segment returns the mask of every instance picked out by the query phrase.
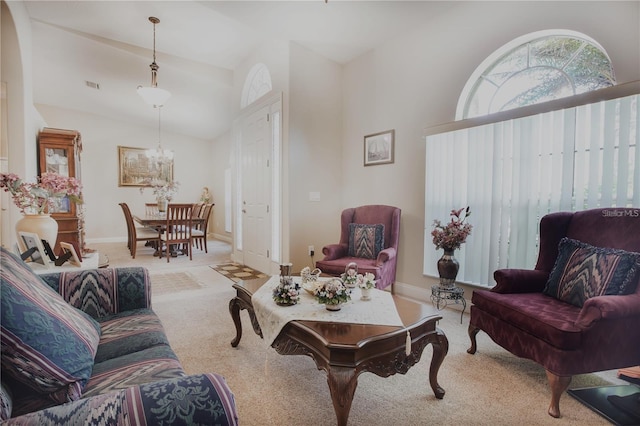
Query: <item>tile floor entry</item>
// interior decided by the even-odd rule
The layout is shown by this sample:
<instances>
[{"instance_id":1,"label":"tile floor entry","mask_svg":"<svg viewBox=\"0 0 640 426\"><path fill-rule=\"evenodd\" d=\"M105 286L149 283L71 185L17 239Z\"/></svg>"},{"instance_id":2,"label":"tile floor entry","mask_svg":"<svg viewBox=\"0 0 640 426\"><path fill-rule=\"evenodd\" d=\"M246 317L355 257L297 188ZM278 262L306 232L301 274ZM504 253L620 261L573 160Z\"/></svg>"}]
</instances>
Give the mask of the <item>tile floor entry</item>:
<instances>
[{"instance_id":1,"label":"tile floor entry","mask_svg":"<svg viewBox=\"0 0 640 426\"><path fill-rule=\"evenodd\" d=\"M256 270L246 266L235 263L227 263L223 264L217 265L212 265L211 268L234 282L237 282L241 280L248 280L266 277L268 277L268 275Z\"/></svg>"}]
</instances>

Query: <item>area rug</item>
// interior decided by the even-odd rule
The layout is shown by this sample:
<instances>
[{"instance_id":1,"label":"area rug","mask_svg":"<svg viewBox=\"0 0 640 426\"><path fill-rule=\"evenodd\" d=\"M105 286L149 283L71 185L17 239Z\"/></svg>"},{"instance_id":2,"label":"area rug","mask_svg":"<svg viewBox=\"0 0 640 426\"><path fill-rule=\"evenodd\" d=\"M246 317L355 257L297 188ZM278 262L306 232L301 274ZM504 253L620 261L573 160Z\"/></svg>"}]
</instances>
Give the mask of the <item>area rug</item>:
<instances>
[{"instance_id":1,"label":"area rug","mask_svg":"<svg viewBox=\"0 0 640 426\"><path fill-rule=\"evenodd\" d=\"M235 263L224 263L226 264L215 265L209 266L217 272L221 274L234 282L237 282L243 280L248 280L267 277L270 275L268 275L244 265L242 265Z\"/></svg>"},{"instance_id":2,"label":"area rug","mask_svg":"<svg viewBox=\"0 0 640 426\"><path fill-rule=\"evenodd\" d=\"M167 273L155 273L151 274L151 288L153 297L165 294L188 290L193 290L203 288L188 272L169 272Z\"/></svg>"}]
</instances>

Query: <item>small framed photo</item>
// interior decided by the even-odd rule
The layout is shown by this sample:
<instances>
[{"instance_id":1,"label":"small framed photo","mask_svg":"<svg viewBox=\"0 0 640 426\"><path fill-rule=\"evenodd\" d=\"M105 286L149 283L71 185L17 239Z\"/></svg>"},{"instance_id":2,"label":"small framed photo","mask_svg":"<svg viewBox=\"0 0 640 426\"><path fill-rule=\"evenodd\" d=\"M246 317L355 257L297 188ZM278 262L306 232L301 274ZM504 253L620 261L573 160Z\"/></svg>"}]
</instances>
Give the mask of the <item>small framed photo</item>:
<instances>
[{"instance_id":1,"label":"small framed photo","mask_svg":"<svg viewBox=\"0 0 640 426\"><path fill-rule=\"evenodd\" d=\"M60 246L63 253L64 254L62 255L71 253L71 257L69 258L69 262L74 265L77 266L81 266L81 260L78 256L73 245L67 242L60 242Z\"/></svg>"},{"instance_id":2,"label":"small framed photo","mask_svg":"<svg viewBox=\"0 0 640 426\"><path fill-rule=\"evenodd\" d=\"M365 136L364 139L364 166L394 163L394 153L395 129L391 130L385 131Z\"/></svg>"},{"instance_id":3,"label":"small framed photo","mask_svg":"<svg viewBox=\"0 0 640 426\"><path fill-rule=\"evenodd\" d=\"M19 231L18 233L24 244L27 251L33 249L33 253L26 259L30 258L32 262L42 265L47 268L50 266L48 255L46 253L44 247L40 238L36 233L27 232L23 231Z\"/></svg>"}]
</instances>

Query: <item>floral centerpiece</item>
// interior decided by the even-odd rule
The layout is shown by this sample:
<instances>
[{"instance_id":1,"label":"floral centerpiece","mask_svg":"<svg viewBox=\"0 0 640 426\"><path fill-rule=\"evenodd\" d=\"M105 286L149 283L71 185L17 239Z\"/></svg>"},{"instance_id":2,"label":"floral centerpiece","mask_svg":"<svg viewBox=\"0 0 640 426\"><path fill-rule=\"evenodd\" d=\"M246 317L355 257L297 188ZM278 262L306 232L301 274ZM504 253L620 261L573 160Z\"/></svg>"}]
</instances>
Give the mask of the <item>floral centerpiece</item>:
<instances>
[{"instance_id":1,"label":"floral centerpiece","mask_svg":"<svg viewBox=\"0 0 640 426\"><path fill-rule=\"evenodd\" d=\"M467 237L471 234L472 225L465 222L466 218L470 216L470 208L466 207L458 210L452 210L450 214L451 219L445 226L438 220L434 220L434 228L431 233L436 250L442 248L446 252L451 252L459 248L465 242Z\"/></svg>"},{"instance_id":2,"label":"floral centerpiece","mask_svg":"<svg viewBox=\"0 0 640 426\"><path fill-rule=\"evenodd\" d=\"M362 289L370 289L375 288L376 284L375 275L372 273L367 273L363 275L361 274L358 275L358 286Z\"/></svg>"},{"instance_id":3,"label":"floral centerpiece","mask_svg":"<svg viewBox=\"0 0 640 426\"><path fill-rule=\"evenodd\" d=\"M147 184L152 188L152 191L158 201L164 200L169 201L176 195L179 189L180 183L176 181L167 182L167 181L157 179L153 179L145 182ZM140 188L141 193L144 192L145 186Z\"/></svg>"},{"instance_id":4,"label":"floral centerpiece","mask_svg":"<svg viewBox=\"0 0 640 426\"><path fill-rule=\"evenodd\" d=\"M314 294L318 302L325 305L328 310L339 310L341 304L348 302L351 298L351 290L347 288L341 279L337 278L333 278L317 286Z\"/></svg>"},{"instance_id":5,"label":"floral centerpiece","mask_svg":"<svg viewBox=\"0 0 640 426\"><path fill-rule=\"evenodd\" d=\"M350 262L346 267L344 273L340 277L345 285L350 288L355 288L358 283L358 265L354 262Z\"/></svg>"},{"instance_id":6,"label":"floral centerpiece","mask_svg":"<svg viewBox=\"0 0 640 426\"><path fill-rule=\"evenodd\" d=\"M371 289L375 288L376 284L375 275L372 273L367 273L363 275L358 273L357 280L357 284L361 291L361 300L371 300Z\"/></svg>"},{"instance_id":7,"label":"floral centerpiece","mask_svg":"<svg viewBox=\"0 0 640 426\"><path fill-rule=\"evenodd\" d=\"M272 295L273 299L277 304L282 305L293 305L297 304L300 299L299 285L293 281L292 277L282 277L279 284L274 289Z\"/></svg>"},{"instance_id":8,"label":"floral centerpiece","mask_svg":"<svg viewBox=\"0 0 640 426\"><path fill-rule=\"evenodd\" d=\"M55 207L55 203L59 198L67 197L73 202L81 204L82 200L80 196L82 187L79 181L72 177L67 177L54 173L44 173L39 177L35 183L25 182L13 173L3 174L0 174L0 188L3 188L5 192L10 192L12 196L14 204L20 209L23 214L42 214Z\"/></svg>"}]
</instances>

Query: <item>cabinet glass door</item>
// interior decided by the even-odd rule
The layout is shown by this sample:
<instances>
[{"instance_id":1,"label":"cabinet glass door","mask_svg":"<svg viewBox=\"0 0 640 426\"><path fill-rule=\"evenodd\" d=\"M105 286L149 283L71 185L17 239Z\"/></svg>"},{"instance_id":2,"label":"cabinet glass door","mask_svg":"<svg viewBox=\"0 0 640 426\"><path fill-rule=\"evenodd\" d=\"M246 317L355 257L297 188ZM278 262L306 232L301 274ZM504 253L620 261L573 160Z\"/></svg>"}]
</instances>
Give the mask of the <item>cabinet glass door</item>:
<instances>
[{"instance_id":1,"label":"cabinet glass door","mask_svg":"<svg viewBox=\"0 0 640 426\"><path fill-rule=\"evenodd\" d=\"M69 177L69 158L67 149L55 148L45 148L45 171L49 173L56 173L62 176ZM48 209L49 213L71 213L71 203L68 197L66 196L54 200L53 206Z\"/></svg>"},{"instance_id":2,"label":"cabinet glass door","mask_svg":"<svg viewBox=\"0 0 640 426\"><path fill-rule=\"evenodd\" d=\"M46 172L55 173L69 178L69 161L68 154L66 149L52 148L45 148L45 156Z\"/></svg>"}]
</instances>

